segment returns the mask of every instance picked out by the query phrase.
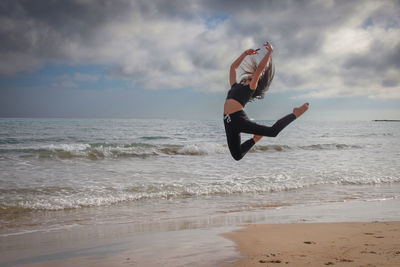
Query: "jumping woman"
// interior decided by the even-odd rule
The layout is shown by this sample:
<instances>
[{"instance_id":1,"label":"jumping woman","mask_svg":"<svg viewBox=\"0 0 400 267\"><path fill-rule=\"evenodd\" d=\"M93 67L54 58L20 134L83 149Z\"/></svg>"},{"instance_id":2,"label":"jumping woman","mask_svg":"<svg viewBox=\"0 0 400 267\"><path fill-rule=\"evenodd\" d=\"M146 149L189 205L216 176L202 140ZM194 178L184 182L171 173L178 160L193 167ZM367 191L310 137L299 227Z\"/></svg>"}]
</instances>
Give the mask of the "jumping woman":
<instances>
[{"instance_id":1,"label":"jumping woman","mask_svg":"<svg viewBox=\"0 0 400 267\"><path fill-rule=\"evenodd\" d=\"M253 56L250 62L245 62L243 70L244 74L239 84L237 82L236 71L243 61L247 56L257 54L259 49L256 50L252 49L247 50L238 58L234 61L230 68L230 82L231 88L228 93L224 106L224 123L227 139L229 149L232 156L235 160L240 160L263 136L276 137L279 133L282 130L308 109L309 104L307 103L298 108L294 108L292 113L278 120L274 125L270 127L250 121L246 114L243 110L246 103L255 99L262 99L265 93L268 89L274 76L274 67L272 61L271 55L273 51L273 46L267 42L265 45L267 52L258 65ZM241 144L240 132L255 135L250 139Z\"/></svg>"}]
</instances>

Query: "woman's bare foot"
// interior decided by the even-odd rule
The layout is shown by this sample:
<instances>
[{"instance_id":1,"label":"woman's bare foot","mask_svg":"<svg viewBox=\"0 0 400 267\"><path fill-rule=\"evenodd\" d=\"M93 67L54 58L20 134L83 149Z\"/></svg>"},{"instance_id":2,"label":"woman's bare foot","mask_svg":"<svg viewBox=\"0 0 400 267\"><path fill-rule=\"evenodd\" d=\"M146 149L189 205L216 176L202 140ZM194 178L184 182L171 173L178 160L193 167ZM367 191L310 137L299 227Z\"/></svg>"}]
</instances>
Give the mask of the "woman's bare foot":
<instances>
[{"instance_id":1,"label":"woman's bare foot","mask_svg":"<svg viewBox=\"0 0 400 267\"><path fill-rule=\"evenodd\" d=\"M308 106L309 108L309 103L306 103L304 104L300 107L299 108L295 108L293 109L293 113L296 117L297 118L302 115L306 110L307 112Z\"/></svg>"},{"instance_id":2,"label":"woman's bare foot","mask_svg":"<svg viewBox=\"0 0 400 267\"><path fill-rule=\"evenodd\" d=\"M253 139L256 144L263 136L255 135L254 135Z\"/></svg>"}]
</instances>

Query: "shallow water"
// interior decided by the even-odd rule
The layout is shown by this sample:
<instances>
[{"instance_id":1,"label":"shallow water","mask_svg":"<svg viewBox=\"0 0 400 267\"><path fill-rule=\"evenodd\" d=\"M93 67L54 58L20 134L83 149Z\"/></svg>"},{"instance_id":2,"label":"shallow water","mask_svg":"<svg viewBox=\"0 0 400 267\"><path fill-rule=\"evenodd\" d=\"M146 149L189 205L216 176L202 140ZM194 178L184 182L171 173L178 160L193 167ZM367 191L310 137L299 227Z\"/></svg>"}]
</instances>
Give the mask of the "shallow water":
<instances>
[{"instance_id":1,"label":"shallow water","mask_svg":"<svg viewBox=\"0 0 400 267\"><path fill-rule=\"evenodd\" d=\"M400 123L364 121L342 122L321 122L295 121L276 138L263 138L243 160L237 162L232 159L227 148L222 121L135 120L0 119L0 236L18 235L30 232L55 231L93 224L102 225L121 223L135 224L138 231L146 230L146 225L169 227L173 229L196 227L205 220L214 220L215 225L235 225L224 220L242 221L242 216L223 217L227 214L256 214L260 210L272 210L337 202L398 200L400 195L400 150L399 137ZM242 135L243 140L252 136ZM271 125L272 121L261 122Z\"/></svg>"}]
</instances>

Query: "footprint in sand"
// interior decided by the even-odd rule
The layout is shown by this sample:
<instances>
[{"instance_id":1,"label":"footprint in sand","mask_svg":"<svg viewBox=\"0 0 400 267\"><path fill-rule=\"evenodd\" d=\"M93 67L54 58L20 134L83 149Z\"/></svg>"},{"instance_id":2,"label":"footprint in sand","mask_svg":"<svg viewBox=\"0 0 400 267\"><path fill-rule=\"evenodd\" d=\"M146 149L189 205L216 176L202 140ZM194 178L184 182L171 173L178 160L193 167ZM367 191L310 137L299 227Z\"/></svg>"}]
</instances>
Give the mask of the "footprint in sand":
<instances>
[{"instance_id":1,"label":"footprint in sand","mask_svg":"<svg viewBox=\"0 0 400 267\"><path fill-rule=\"evenodd\" d=\"M260 263L280 263L283 261L279 260L273 260L269 261L263 260L259 260Z\"/></svg>"},{"instance_id":2,"label":"footprint in sand","mask_svg":"<svg viewBox=\"0 0 400 267\"><path fill-rule=\"evenodd\" d=\"M337 261L342 262L355 262L353 260L345 259L337 259Z\"/></svg>"},{"instance_id":3,"label":"footprint in sand","mask_svg":"<svg viewBox=\"0 0 400 267\"><path fill-rule=\"evenodd\" d=\"M360 253L364 254L368 253L373 254L377 254L377 252L373 251L361 251Z\"/></svg>"}]
</instances>

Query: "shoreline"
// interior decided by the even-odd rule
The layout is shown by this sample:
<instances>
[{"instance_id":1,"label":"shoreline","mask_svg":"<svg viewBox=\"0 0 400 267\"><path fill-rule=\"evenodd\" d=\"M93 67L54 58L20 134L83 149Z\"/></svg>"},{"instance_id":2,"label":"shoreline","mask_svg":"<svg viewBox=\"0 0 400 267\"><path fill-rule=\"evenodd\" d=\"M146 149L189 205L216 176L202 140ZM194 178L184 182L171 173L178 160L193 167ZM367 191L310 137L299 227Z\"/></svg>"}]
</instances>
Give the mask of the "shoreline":
<instances>
[{"instance_id":1,"label":"shoreline","mask_svg":"<svg viewBox=\"0 0 400 267\"><path fill-rule=\"evenodd\" d=\"M275 224L249 225L242 229L223 235L236 243L239 251L242 255L242 259L232 265L236 267L245 266L326 266L330 265L341 266L400 266L400 221L394 222L352 222L330 223Z\"/></svg>"},{"instance_id":2,"label":"shoreline","mask_svg":"<svg viewBox=\"0 0 400 267\"><path fill-rule=\"evenodd\" d=\"M2 254L0 261L0 266L22 266L26 267L41 266L158 266L243 266L234 264L246 254L240 254L237 245L230 236L248 231L242 227L250 224L249 229L261 229L265 227L276 227L281 228L280 242L291 242L291 235L283 238L284 234L293 228L309 227L309 225L320 225L321 229L329 224L342 225L364 225L384 225L388 222L396 222L396 227L390 229L399 229L388 233L396 235L396 240L400 240L400 214L398 210L400 199L395 198L381 201L352 201L336 203L316 203L309 205L286 206L265 208L259 210L239 212L235 210L230 213L218 213L213 216L183 217L170 221L164 220L146 226L129 223L87 224L60 230L41 231L17 235L2 235L0 243L0 250ZM382 233L384 229L363 230L364 233L375 233L363 237L387 243L393 246L400 243L393 243L389 235ZM259 258L255 266L262 264L258 261L265 261L262 266L269 266L273 263L267 261L275 260L274 267L278 260L282 263L291 263L294 259L278 258L269 259L274 254L278 255L276 247L270 252L262 251L260 255L269 255L270 257ZM314 238L313 233L319 233L317 237L323 236L324 231L312 231L307 238L302 236L299 240L310 244L299 243L307 248L323 244L319 239ZM375 256L382 252L379 246L365 248L361 256ZM323 263L331 262L338 266L345 265L349 266L349 262L332 261L332 259ZM351 236L356 233L356 229L344 235L331 236L331 238ZM393 259L400 259L400 255L396 254L400 247L394 253ZM353 245L359 247L371 241L366 241ZM337 259L357 260L343 256ZM247 234L242 238L250 238L252 234ZM378 220L381 223L370 223ZM256 230L255 235L260 236ZM385 236L380 238L375 236Z\"/></svg>"}]
</instances>

